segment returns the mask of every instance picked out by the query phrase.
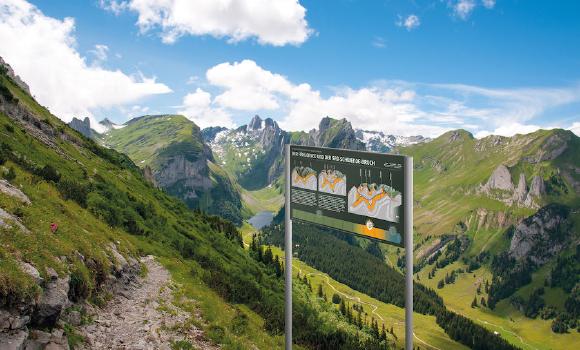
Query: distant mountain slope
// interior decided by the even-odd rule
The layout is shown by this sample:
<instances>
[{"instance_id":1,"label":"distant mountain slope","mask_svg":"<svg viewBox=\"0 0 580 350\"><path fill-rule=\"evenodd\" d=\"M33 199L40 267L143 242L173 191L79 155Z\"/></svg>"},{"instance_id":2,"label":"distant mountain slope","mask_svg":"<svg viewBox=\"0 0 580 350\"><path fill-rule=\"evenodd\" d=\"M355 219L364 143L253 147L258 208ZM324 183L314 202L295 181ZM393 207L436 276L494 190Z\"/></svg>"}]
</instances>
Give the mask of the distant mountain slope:
<instances>
[{"instance_id":1,"label":"distant mountain slope","mask_svg":"<svg viewBox=\"0 0 580 350\"><path fill-rule=\"evenodd\" d=\"M415 225L419 231L432 234L440 234L451 232L458 223L467 220L473 212L481 208L488 210L509 212L521 218L532 214L541 206L554 202L577 207L580 203L580 139L570 131L556 129L552 130L542 130L529 134L510 137L492 136L477 140L469 133L463 130L450 131L429 142L401 148L401 153L413 156L415 168Z\"/></svg>"},{"instance_id":2,"label":"distant mountain slope","mask_svg":"<svg viewBox=\"0 0 580 350\"><path fill-rule=\"evenodd\" d=\"M383 153L392 152L395 148L407 146L414 144L422 143L430 141L431 139L420 135L414 136L400 136L389 134L379 131L371 131L359 129L355 129L355 134L358 139L364 142L368 151L379 152Z\"/></svg>"},{"instance_id":3,"label":"distant mountain slope","mask_svg":"<svg viewBox=\"0 0 580 350\"><path fill-rule=\"evenodd\" d=\"M350 123L346 119L338 120L326 117L321 120L318 129L314 129L309 132L288 132L281 129L275 121L269 118L262 120L259 116L255 116L248 124L233 130L208 128L202 132L213 151L217 161L227 171L235 176L243 187L247 189L255 189L262 188L279 179L283 171L283 155L284 145L290 143L294 144L364 150L365 144L357 139Z\"/></svg>"},{"instance_id":4,"label":"distant mountain slope","mask_svg":"<svg viewBox=\"0 0 580 350\"><path fill-rule=\"evenodd\" d=\"M155 115L136 118L126 123L123 127L110 129L100 137L105 145L126 154L139 166L150 172L155 184L184 201L190 208L197 208L226 218L237 224L241 224L241 200L236 185L220 167L214 163L214 159L210 149L204 142L199 127L183 116L177 115Z\"/></svg>"}]
</instances>

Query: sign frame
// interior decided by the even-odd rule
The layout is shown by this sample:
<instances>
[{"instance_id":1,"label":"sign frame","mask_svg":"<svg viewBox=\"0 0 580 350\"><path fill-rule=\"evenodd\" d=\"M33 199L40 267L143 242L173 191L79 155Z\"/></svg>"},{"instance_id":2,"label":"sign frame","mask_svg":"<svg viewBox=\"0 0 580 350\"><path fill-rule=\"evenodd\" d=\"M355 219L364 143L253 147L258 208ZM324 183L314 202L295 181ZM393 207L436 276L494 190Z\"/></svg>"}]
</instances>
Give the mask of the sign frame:
<instances>
[{"instance_id":1,"label":"sign frame","mask_svg":"<svg viewBox=\"0 0 580 350\"><path fill-rule=\"evenodd\" d=\"M413 231L413 157L394 155L374 152L318 147L294 145L286 144L285 150L285 265L285 350L292 350L292 261L293 255L292 250L293 246L292 239L292 200L291 196L292 186L292 174L291 157L293 148L305 148L336 153L344 152L376 157L387 155L400 157L403 162L403 196L402 200L403 214L403 221L400 226L403 230L402 240L399 245L384 239L380 239L365 235L361 235L351 230L342 230L336 227L330 227L369 239L405 248L405 251L405 349L409 350L413 349ZM327 225L307 220L300 220L317 226L328 227Z\"/></svg>"}]
</instances>

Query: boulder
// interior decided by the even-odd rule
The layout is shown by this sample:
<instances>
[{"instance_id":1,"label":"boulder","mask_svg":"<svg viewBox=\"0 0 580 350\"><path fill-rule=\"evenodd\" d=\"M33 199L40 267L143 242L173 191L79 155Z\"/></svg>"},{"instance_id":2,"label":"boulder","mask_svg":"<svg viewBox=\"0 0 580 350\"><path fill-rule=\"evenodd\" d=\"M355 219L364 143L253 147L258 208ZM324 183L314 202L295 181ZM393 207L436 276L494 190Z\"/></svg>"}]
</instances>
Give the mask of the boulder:
<instances>
[{"instance_id":1,"label":"boulder","mask_svg":"<svg viewBox=\"0 0 580 350\"><path fill-rule=\"evenodd\" d=\"M28 330L17 330L19 331L0 332L0 349L5 350L24 350L27 337L28 337Z\"/></svg>"},{"instance_id":2,"label":"boulder","mask_svg":"<svg viewBox=\"0 0 580 350\"><path fill-rule=\"evenodd\" d=\"M34 325L50 327L55 325L63 310L69 305L69 301L68 297L70 276L68 276L61 278L58 277L48 282L47 285L36 306L32 319Z\"/></svg>"},{"instance_id":3,"label":"boulder","mask_svg":"<svg viewBox=\"0 0 580 350\"><path fill-rule=\"evenodd\" d=\"M12 185L6 180L0 180L0 192L1 192L7 195L15 198L25 204L30 204L31 202L29 198L19 189L16 187Z\"/></svg>"},{"instance_id":4,"label":"boulder","mask_svg":"<svg viewBox=\"0 0 580 350\"><path fill-rule=\"evenodd\" d=\"M21 270L30 276L39 284L43 283L43 278L41 277L39 272L34 266L29 263L25 262L19 262L20 268Z\"/></svg>"}]
</instances>

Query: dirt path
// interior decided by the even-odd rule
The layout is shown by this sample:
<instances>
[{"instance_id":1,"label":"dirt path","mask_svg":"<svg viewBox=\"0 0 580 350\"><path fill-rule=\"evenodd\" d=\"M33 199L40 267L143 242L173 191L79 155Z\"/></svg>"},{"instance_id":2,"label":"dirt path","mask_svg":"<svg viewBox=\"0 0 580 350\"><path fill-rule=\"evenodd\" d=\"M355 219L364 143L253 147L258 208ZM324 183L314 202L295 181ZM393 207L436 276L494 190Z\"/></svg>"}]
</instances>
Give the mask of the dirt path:
<instances>
[{"instance_id":1,"label":"dirt path","mask_svg":"<svg viewBox=\"0 0 580 350\"><path fill-rule=\"evenodd\" d=\"M85 349L171 349L171 345L176 342L182 342L184 348L189 348L192 344L194 349L219 349L205 340L203 332L189 321L194 316L170 303L173 299L169 272L150 256L141 260L148 270L147 275L125 293L121 293L113 298L103 309L98 309L93 317L94 321L91 325L81 326L80 333L86 337Z\"/></svg>"}]
</instances>

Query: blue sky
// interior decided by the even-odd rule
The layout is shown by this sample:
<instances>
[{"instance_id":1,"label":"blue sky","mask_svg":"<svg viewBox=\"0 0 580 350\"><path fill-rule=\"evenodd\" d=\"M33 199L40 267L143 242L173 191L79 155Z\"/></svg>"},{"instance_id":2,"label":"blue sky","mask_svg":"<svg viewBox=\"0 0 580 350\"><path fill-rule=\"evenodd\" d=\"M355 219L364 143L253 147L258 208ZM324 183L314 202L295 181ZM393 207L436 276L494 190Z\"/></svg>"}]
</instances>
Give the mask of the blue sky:
<instances>
[{"instance_id":1,"label":"blue sky","mask_svg":"<svg viewBox=\"0 0 580 350\"><path fill-rule=\"evenodd\" d=\"M90 116L93 121L108 117L119 124L137 115L157 113L182 113L202 126L217 124L231 126L244 124L254 114L273 117L286 129L311 129L325 115L350 119L355 127L408 135L420 133L433 136L450 129L465 128L480 137L494 133L509 135L552 127L572 128L580 133L580 1L441 0L421 1L382 1L210 0L48 1L0 0L0 42L0 55L28 82L36 98L65 120L78 116Z\"/></svg>"}]
</instances>

